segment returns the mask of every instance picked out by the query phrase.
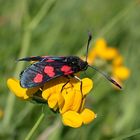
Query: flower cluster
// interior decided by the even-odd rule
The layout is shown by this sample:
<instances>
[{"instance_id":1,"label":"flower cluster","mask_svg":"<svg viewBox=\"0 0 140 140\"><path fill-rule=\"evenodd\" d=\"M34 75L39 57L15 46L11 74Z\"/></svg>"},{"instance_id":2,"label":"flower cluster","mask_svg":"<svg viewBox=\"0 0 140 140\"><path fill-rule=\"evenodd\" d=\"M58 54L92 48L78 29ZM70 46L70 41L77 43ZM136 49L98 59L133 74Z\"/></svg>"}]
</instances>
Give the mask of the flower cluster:
<instances>
[{"instance_id":1,"label":"flower cluster","mask_svg":"<svg viewBox=\"0 0 140 140\"><path fill-rule=\"evenodd\" d=\"M73 78L72 77L68 83L67 84L68 79L64 77L60 77L55 79L54 79L46 83L45 83L43 87L38 87L27 89L20 86L19 80L15 79L8 79L7 84L10 90L18 97L24 100L34 100L38 102L40 102L47 103L49 107L55 111L58 111L61 115L63 124L72 127L76 128L81 126L83 124L87 124L94 120L96 118L96 114L92 111L89 109L84 107L85 101L86 96L92 88L93 86L93 81L87 78L82 79L82 92L80 86L80 82Z\"/></svg>"},{"instance_id":2,"label":"flower cluster","mask_svg":"<svg viewBox=\"0 0 140 140\"><path fill-rule=\"evenodd\" d=\"M121 84L122 84L122 81L127 80L130 75L130 70L126 67L125 67L123 63L124 63L123 60L124 62L123 58L116 48L110 47L108 46L106 42L103 38L99 38L91 48L91 50L88 56L88 61L90 65L94 64L95 66L102 67L106 67L107 71L111 74L113 78Z\"/></svg>"}]
</instances>

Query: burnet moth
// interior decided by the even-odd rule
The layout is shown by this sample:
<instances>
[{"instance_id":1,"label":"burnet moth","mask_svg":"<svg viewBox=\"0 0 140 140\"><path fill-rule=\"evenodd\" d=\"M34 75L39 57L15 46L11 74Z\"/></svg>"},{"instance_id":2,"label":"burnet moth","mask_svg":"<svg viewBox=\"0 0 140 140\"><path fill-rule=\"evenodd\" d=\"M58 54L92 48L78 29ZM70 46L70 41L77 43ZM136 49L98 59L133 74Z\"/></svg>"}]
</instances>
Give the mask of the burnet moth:
<instances>
[{"instance_id":1,"label":"burnet moth","mask_svg":"<svg viewBox=\"0 0 140 140\"><path fill-rule=\"evenodd\" d=\"M71 76L75 78L81 82L81 89L82 87L82 83L80 78L75 75L75 73L77 73L81 71L85 71L89 67L93 69L101 74L109 81L121 89L122 88L118 83L105 73L100 70L97 68L88 64L87 60L88 58L88 53L90 44L92 37L91 33L89 33L88 38L86 52L86 60L84 61L78 57L76 56L63 56L58 57L54 56L43 56L27 57L18 59L18 61L36 61L20 73L20 83L21 87L26 88L31 88L39 86L42 86L47 82L58 77L63 76L67 77L71 77ZM69 81L64 85L65 86Z\"/></svg>"}]
</instances>

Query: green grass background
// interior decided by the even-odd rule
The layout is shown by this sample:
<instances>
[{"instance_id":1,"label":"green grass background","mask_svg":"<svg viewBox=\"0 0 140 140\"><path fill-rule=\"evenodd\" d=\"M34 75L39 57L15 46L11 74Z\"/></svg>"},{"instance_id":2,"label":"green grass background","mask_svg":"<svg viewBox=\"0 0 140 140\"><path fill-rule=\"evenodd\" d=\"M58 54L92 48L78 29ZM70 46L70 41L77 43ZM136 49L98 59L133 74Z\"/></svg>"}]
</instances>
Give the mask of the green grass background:
<instances>
[{"instance_id":1,"label":"green grass background","mask_svg":"<svg viewBox=\"0 0 140 140\"><path fill-rule=\"evenodd\" d=\"M94 88L89 96L87 100L87 105L98 114L97 119L88 125L85 125L77 129L66 127L61 124L59 114L52 113L46 106L44 107L45 117L31 137L32 140L74 140L78 139L83 140L109 140L115 138L120 139L124 139L123 136L130 140L140 140L140 131L134 131L140 128L140 76L139 72L140 68L140 0L72 0L68 1L64 0L0 0L0 107L4 112L4 116L0 121L0 140L23 140L29 132L42 112L42 105L34 104L22 101L12 95L7 88L6 81L9 77L18 77L19 73L25 67L24 63L17 63L15 60L20 57L42 55L76 55L81 56L85 55L85 45L87 38L87 32L91 31L93 35L93 41L99 37L104 37L107 41L109 45L114 46L119 49L120 53L124 56L125 64L131 71L131 75L129 79L124 82L124 88L121 92L115 91L101 76L99 81L99 78L94 72L89 74L94 81ZM132 133L135 136L129 137ZM42 134L45 138L41 139Z\"/></svg>"}]
</instances>

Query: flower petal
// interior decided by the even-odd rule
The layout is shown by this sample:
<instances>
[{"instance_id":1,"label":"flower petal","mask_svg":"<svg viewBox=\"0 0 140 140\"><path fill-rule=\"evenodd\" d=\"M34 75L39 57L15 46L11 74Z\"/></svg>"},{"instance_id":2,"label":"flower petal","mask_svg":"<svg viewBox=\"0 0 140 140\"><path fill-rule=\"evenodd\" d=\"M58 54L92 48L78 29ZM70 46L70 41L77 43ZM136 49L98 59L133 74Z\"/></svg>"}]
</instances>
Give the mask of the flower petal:
<instances>
[{"instance_id":1,"label":"flower petal","mask_svg":"<svg viewBox=\"0 0 140 140\"><path fill-rule=\"evenodd\" d=\"M58 95L56 94L52 94L48 99L48 106L51 108L55 108L58 102L57 103L58 99Z\"/></svg>"},{"instance_id":2,"label":"flower petal","mask_svg":"<svg viewBox=\"0 0 140 140\"><path fill-rule=\"evenodd\" d=\"M92 111L89 109L85 108L80 115L81 115L82 119L84 124L87 124L94 120L96 118L96 114Z\"/></svg>"},{"instance_id":3,"label":"flower petal","mask_svg":"<svg viewBox=\"0 0 140 140\"><path fill-rule=\"evenodd\" d=\"M107 43L104 38L100 38L96 40L95 45L96 51L99 52L105 49L106 49L107 45Z\"/></svg>"},{"instance_id":4,"label":"flower petal","mask_svg":"<svg viewBox=\"0 0 140 140\"><path fill-rule=\"evenodd\" d=\"M104 55L104 51L105 51L107 47L107 43L106 42L103 38L98 38L100 39L96 40L94 50L96 53L96 55L100 56Z\"/></svg>"},{"instance_id":5,"label":"flower petal","mask_svg":"<svg viewBox=\"0 0 140 140\"><path fill-rule=\"evenodd\" d=\"M104 50L102 52L99 56L100 57L103 59L107 60L111 60L115 58L118 54L118 52L116 48L113 48L109 47Z\"/></svg>"},{"instance_id":6,"label":"flower petal","mask_svg":"<svg viewBox=\"0 0 140 140\"><path fill-rule=\"evenodd\" d=\"M46 100L48 100L48 99L52 93L50 88L46 89L46 88L47 87L43 88L42 93L42 98Z\"/></svg>"},{"instance_id":7,"label":"flower petal","mask_svg":"<svg viewBox=\"0 0 140 140\"><path fill-rule=\"evenodd\" d=\"M72 111L69 111L65 113L62 115L62 121L64 125L76 128L80 127L82 124L82 120L81 115L76 112Z\"/></svg>"},{"instance_id":8,"label":"flower petal","mask_svg":"<svg viewBox=\"0 0 140 140\"><path fill-rule=\"evenodd\" d=\"M127 68L123 66L119 66L121 67L115 67L113 71L114 78L115 77L116 77L121 80L126 80L130 75L130 70Z\"/></svg>"},{"instance_id":9,"label":"flower petal","mask_svg":"<svg viewBox=\"0 0 140 140\"><path fill-rule=\"evenodd\" d=\"M11 78L7 80L7 84L10 90L18 97L25 100L26 99L30 98L31 95L38 91L39 87L27 89L28 88L22 88L20 85L19 80Z\"/></svg>"},{"instance_id":10,"label":"flower petal","mask_svg":"<svg viewBox=\"0 0 140 140\"><path fill-rule=\"evenodd\" d=\"M67 111L70 110L73 104L73 100L75 96L75 94L73 90L69 91L68 93L66 92L65 94L63 90L62 94L64 98L64 104L62 108L60 110L61 115L62 114Z\"/></svg>"},{"instance_id":11,"label":"flower petal","mask_svg":"<svg viewBox=\"0 0 140 140\"><path fill-rule=\"evenodd\" d=\"M60 92L58 95L58 106L61 110L64 104L64 98Z\"/></svg>"},{"instance_id":12,"label":"flower petal","mask_svg":"<svg viewBox=\"0 0 140 140\"><path fill-rule=\"evenodd\" d=\"M60 94L56 93L55 94L51 94L49 98L48 99L48 106L51 108L56 109L59 108L57 107L62 108L64 104L64 100L63 96L59 93Z\"/></svg>"},{"instance_id":13,"label":"flower petal","mask_svg":"<svg viewBox=\"0 0 140 140\"><path fill-rule=\"evenodd\" d=\"M115 66L119 66L123 64L123 57L120 55L118 55L113 61L113 65Z\"/></svg>"},{"instance_id":14,"label":"flower petal","mask_svg":"<svg viewBox=\"0 0 140 140\"><path fill-rule=\"evenodd\" d=\"M48 99L51 94L57 94L55 93L60 94L62 87L67 81L66 82L67 79L63 77L59 77L59 78L51 80L52 81L47 82L44 86L42 92L43 90L42 95L42 96L46 101Z\"/></svg>"},{"instance_id":15,"label":"flower petal","mask_svg":"<svg viewBox=\"0 0 140 140\"><path fill-rule=\"evenodd\" d=\"M73 99L73 103L70 109L70 110L78 112L82 105L82 93L80 92L76 92L75 90L75 95Z\"/></svg>"},{"instance_id":16,"label":"flower petal","mask_svg":"<svg viewBox=\"0 0 140 140\"><path fill-rule=\"evenodd\" d=\"M82 78L82 89L83 96L88 94L92 88L93 86L93 80L92 80L88 78L84 78L83 80ZM81 92L80 87L81 82L80 84L80 82L78 82L74 85L74 89L80 92Z\"/></svg>"},{"instance_id":17,"label":"flower petal","mask_svg":"<svg viewBox=\"0 0 140 140\"><path fill-rule=\"evenodd\" d=\"M111 60L116 57L118 53L117 50L117 49L109 47L107 45L106 41L102 38L101 38L97 40L95 44L94 52L96 52L96 56L97 56L103 59L107 60Z\"/></svg>"}]
</instances>

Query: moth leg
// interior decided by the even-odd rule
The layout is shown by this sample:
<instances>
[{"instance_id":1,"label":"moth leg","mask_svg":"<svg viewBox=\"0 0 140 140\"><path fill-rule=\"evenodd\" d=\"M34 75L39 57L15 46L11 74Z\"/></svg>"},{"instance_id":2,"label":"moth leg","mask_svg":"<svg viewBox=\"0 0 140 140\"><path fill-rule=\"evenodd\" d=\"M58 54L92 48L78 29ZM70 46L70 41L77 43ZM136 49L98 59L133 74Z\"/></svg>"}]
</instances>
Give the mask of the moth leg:
<instances>
[{"instance_id":1,"label":"moth leg","mask_svg":"<svg viewBox=\"0 0 140 140\"><path fill-rule=\"evenodd\" d=\"M70 78L69 77L65 77L69 80L62 86L61 91L62 92L65 86L70 82Z\"/></svg>"},{"instance_id":2,"label":"moth leg","mask_svg":"<svg viewBox=\"0 0 140 140\"><path fill-rule=\"evenodd\" d=\"M80 82L80 90L83 98L82 86L83 84L81 79L75 75L72 76Z\"/></svg>"}]
</instances>

